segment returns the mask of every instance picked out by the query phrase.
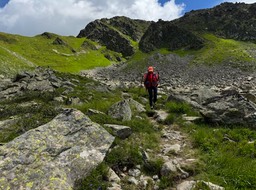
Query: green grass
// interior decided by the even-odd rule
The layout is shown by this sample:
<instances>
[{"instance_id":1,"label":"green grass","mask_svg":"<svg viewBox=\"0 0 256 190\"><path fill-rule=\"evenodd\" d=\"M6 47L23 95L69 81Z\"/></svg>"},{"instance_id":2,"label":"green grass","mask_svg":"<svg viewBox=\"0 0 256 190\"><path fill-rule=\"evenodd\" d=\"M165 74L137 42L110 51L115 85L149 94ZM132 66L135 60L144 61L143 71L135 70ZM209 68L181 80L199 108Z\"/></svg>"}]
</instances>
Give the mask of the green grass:
<instances>
[{"instance_id":1,"label":"green grass","mask_svg":"<svg viewBox=\"0 0 256 190\"><path fill-rule=\"evenodd\" d=\"M224 187L228 190L243 189L256 189L256 159L256 131L245 127L237 126L211 126L208 124L203 123L199 124L192 124L188 125L183 123L180 115L184 114L193 115L198 114L188 105L183 103L173 102L168 102L165 108L170 113L170 117L166 119L167 124L178 123L183 126L182 130L188 134L192 142L193 148L194 148L199 159L200 166L196 168L196 172L190 167L195 179L209 181ZM164 189L172 184L167 183L169 178L163 178L160 184ZM204 189L203 184L198 184L197 189Z\"/></svg>"},{"instance_id":2,"label":"green grass","mask_svg":"<svg viewBox=\"0 0 256 190\"><path fill-rule=\"evenodd\" d=\"M246 42L237 41L229 39L222 39L210 34L206 34L205 33L204 38L209 41L206 43L206 47L199 51L200 57L197 57L196 60L201 61L202 61L207 64L221 63L224 62L234 62L238 61L249 62L254 61L254 60L246 50L248 48L253 48L253 50L256 46L255 44Z\"/></svg>"},{"instance_id":3,"label":"green grass","mask_svg":"<svg viewBox=\"0 0 256 190\"><path fill-rule=\"evenodd\" d=\"M170 101L165 104L165 108L169 114L163 123L169 125L174 123L175 122L182 123L182 115L185 114L189 116L199 116L199 113L193 109L190 105L184 102L182 102Z\"/></svg>"},{"instance_id":4,"label":"green grass","mask_svg":"<svg viewBox=\"0 0 256 190\"><path fill-rule=\"evenodd\" d=\"M107 189L108 184L105 179L107 177L108 173L108 169L107 165L103 162L104 163L99 164L96 169L93 170L86 178L87 179L82 179L76 182L75 185L74 189L77 190L86 190L84 189L93 190L100 189L104 190Z\"/></svg>"},{"instance_id":5,"label":"green grass","mask_svg":"<svg viewBox=\"0 0 256 190\"><path fill-rule=\"evenodd\" d=\"M8 49L6 49L0 46L0 74L4 74L10 76L11 76L18 72L30 69L34 67L28 63L24 60L21 59L17 57L19 55L15 54L14 54L8 51Z\"/></svg>"},{"instance_id":6,"label":"green grass","mask_svg":"<svg viewBox=\"0 0 256 190\"><path fill-rule=\"evenodd\" d=\"M54 118L60 111L56 108L58 104L53 102L53 97L57 95L57 93L52 93L44 92L46 93L34 92L28 92L23 95L14 99L5 101L0 103L1 108L3 108L0 112L1 120L6 120L10 118L10 117L14 117L18 119L18 121L14 123L7 128L1 129L0 140L1 143L6 143L10 141L29 130L35 128L48 122ZM28 104L27 106L23 106L22 103Z\"/></svg>"},{"instance_id":7,"label":"green grass","mask_svg":"<svg viewBox=\"0 0 256 190\"><path fill-rule=\"evenodd\" d=\"M205 34L201 36L206 40L205 45L203 48L197 51L191 50L186 50L180 49L173 52L175 53L183 57L183 56L190 55L194 56L193 63L195 64L199 64L212 65L224 63L229 64L236 67L239 66L242 68L241 64L244 66L253 64L255 68L255 61L256 63L255 57L249 52L252 50L256 48L256 46L254 43L238 41L230 39L226 39L220 38L211 34Z\"/></svg>"},{"instance_id":8,"label":"green grass","mask_svg":"<svg viewBox=\"0 0 256 190\"><path fill-rule=\"evenodd\" d=\"M107 66L112 63L105 57L103 52L107 52L111 55L116 53L106 50L107 49L100 45L98 50L94 50L82 47L81 46L85 40L95 46L97 45L96 43L84 38L77 38L70 36L58 36L68 45L54 45L53 42L56 38L48 39L40 35L33 37L27 37L23 36L0 33L0 45L6 49L0 49L0 56L1 66L3 63L8 64L7 66L16 70L16 68L22 68L28 65L25 60L33 63L36 66L48 66L59 71L77 73L82 70L89 69L96 67ZM13 55L15 54L20 56L18 57ZM23 57L24 59L19 58ZM6 53L9 51L10 53Z\"/></svg>"},{"instance_id":9,"label":"green grass","mask_svg":"<svg viewBox=\"0 0 256 190\"><path fill-rule=\"evenodd\" d=\"M231 128L219 127L211 128L205 125L200 125L192 127L188 130L194 131L192 136L193 140L194 147L200 149L201 160L205 163L204 168L199 175L196 176L196 178L215 183L224 187L228 190L241 189L256 189L256 174L255 176L256 168L256 144L254 141L256 138L256 132L250 129L238 127Z\"/></svg>"}]
</instances>

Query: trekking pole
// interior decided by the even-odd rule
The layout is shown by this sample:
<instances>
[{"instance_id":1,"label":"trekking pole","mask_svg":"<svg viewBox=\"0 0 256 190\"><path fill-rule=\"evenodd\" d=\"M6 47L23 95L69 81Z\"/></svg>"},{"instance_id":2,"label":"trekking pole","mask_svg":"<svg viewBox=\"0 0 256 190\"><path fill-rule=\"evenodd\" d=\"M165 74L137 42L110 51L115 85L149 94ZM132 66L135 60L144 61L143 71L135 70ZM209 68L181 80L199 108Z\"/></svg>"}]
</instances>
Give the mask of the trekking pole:
<instances>
[{"instance_id":1,"label":"trekking pole","mask_svg":"<svg viewBox=\"0 0 256 190\"><path fill-rule=\"evenodd\" d=\"M158 85L160 85L160 78L159 75L160 77L159 71L157 71L158 77Z\"/></svg>"}]
</instances>

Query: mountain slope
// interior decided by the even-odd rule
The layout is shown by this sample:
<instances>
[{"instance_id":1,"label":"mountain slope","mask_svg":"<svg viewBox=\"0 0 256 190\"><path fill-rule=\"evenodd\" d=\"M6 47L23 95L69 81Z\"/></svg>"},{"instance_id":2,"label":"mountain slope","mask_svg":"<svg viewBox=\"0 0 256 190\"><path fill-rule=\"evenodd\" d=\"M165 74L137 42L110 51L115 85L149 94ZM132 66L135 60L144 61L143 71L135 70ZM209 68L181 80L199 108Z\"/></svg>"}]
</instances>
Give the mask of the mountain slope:
<instances>
[{"instance_id":1,"label":"mountain slope","mask_svg":"<svg viewBox=\"0 0 256 190\"><path fill-rule=\"evenodd\" d=\"M85 37L94 41L97 41L104 45L109 49L121 53L124 57L130 56L135 53L136 47L136 42L138 42L144 33L151 22L140 20L135 20L125 17L115 17L110 19L102 19L94 21L90 23L78 34L77 38Z\"/></svg>"},{"instance_id":2,"label":"mountain slope","mask_svg":"<svg viewBox=\"0 0 256 190\"><path fill-rule=\"evenodd\" d=\"M256 42L256 30L255 26L256 16L255 14L256 10L256 3L252 4L238 3L223 3L211 9L206 9L194 11L187 13L179 19L173 21L173 23L185 29L192 31L203 32L207 32L212 33L221 37L234 39L237 40Z\"/></svg>"},{"instance_id":3,"label":"mountain slope","mask_svg":"<svg viewBox=\"0 0 256 190\"><path fill-rule=\"evenodd\" d=\"M40 35L29 37L0 33L0 74L9 75L13 74L21 70L37 66L41 66L50 67L59 71L78 73L82 70L105 66L124 61L127 61L136 65L143 64L143 60L155 53L176 54L182 58L187 56L191 57L189 63L196 64L206 64L210 65L219 64L224 64L242 68L246 70L255 71L256 65L255 39L256 35L254 24L256 17L254 13L256 4L249 5L242 3L224 3L214 8L189 12L182 17L173 21L164 21L152 22L127 18L128 17L116 17L109 19L102 19L91 22L83 29L82 29L77 37L67 36L62 36L46 32Z\"/></svg>"},{"instance_id":4,"label":"mountain slope","mask_svg":"<svg viewBox=\"0 0 256 190\"><path fill-rule=\"evenodd\" d=\"M93 68L99 66L105 66L109 65L113 62L117 62L117 58L119 61L123 58L118 53L109 51L103 46L84 38L77 38L70 36L69 37L56 35L57 34L45 33L32 37L27 37L23 36L0 33L0 56L1 66L0 73L4 74L8 74L15 73L19 70L26 69L30 67L43 66L50 67L57 70L62 71L77 73L81 70Z\"/></svg>"},{"instance_id":5,"label":"mountain slope","mask_svg":"<svg viewBox=\"0 0 256 190\"><path fill-rule=\"evenodd\" d=\"M169 50L174 50L182 48L189 49L199 49L203 47L203 43L204 43L203 39L189 31L181 28L167 21L161 21L161 20L156 23L152 23L148 29L143 36L139 44L140 49L145 52L149 52L161 48L166 48Z\"/></svg>"}]
</instances>

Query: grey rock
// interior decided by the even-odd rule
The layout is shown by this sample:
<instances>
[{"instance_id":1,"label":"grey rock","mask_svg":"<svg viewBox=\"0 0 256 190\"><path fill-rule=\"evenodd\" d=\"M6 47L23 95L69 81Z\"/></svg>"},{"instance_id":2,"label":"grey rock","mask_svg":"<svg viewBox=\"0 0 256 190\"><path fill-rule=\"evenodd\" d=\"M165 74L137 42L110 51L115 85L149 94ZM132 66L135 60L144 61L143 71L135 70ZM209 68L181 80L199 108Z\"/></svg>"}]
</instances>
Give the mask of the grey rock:
<instances>
[{"instance_id":1,"label":"grey rock","mask_svg":"<svg viewBox=\"0 0 256 190\"><path fill-rule=\"evenodd\" d=\"M162 122L168 117L168 113L166 111L162 110L156 110L154 116L153 116L156 120L158 122Z\"/></svg>"},{"instance_id":2,"label":"grey rock","mask_svg":"<svg viewBox=\"0 0 256 190\"><path fill-rule=\"evenodd\" d=\"M145 112L146 110L145 111L145 106L144 106L138 102L130 98L126 100L128 101L128 102L131 107L132 108L133 108L140 113L141 112Z\"/></svg>"},{"instance_id":3,"label":"grey rock","mask_svg":"<svg viewBox=\"0 0 256 190\"><path fill-rule=\"evenodd\" d=\"M130 127L121 125L109 124L104 124L104 126L110 128L115 136L116 136L122 139L128 138L132 133L132 131Z\"/></svg>"},{"instance_id":4,"label":"grey rock","mask_svg":"<svg viewBox=\"0 0 256 190\"><path fill-rule=\"evenodd\" d=\"M124 121L126 121L131 120L132 114L132 113L129 103L125 100L121 100L123 101L118 102L111 106L109 110L108 111L108 115L109 115L114 118L117 119Z\"/></svg>"},{"instance_id":5,"label":"grey rock","mask_svg":"<svg viewBox=\"0 0 256 190\"><path fill-rule=\"evenodd\" d=\"M66 104L69 105L81 105L82 103L79 97L71 97L67 100Z\"/></svg>"},{"instance_id":6,"label":"grey rock","mask_svg":"<svg viewBox=\"0 0 256 190\"><path fill-rule=\"evenodd\" d=\"M173 160L171 160L163 164L161 171L161 175L163 176L167 176L172 173L176 173L177 171L177 163Z\"/></svg>"},{"instance_id":7,"label":"grey rock","mask_svg":"<svg viewBox=\"0 0 256 190\"><path fill-rule=\"evenodd\" d=\"M131 98L131 95L127 93L124 93L123 91L122 96L123 99L127 99Z\"/></svg>"},{"instance_id":8,"label":"grey rock","mask_svg":"<svg viewBox=\"0 0 256 190\"><path fill-rule=\"evenodd\" d=\"M54 101L61 103L64 103L65 101L64 97L56 97L55 96Z\"/></svg>"},{"instance_id":9,"label":"grey rock","mask_svg":"<svg viewBox=\"0 0 256 190\"><path fill-rule=\"evenodd\" d=\"M208 99L214 97L219 96L219 95L215 90L205 86L200 86L197 90L193 91L193 92L190 96L192 101L193 100L197 102L197 103L202 104Z\"/></svg>"},{"instance_id":10,"label":"grey rock","mask_svg":"<svg viewBox=\"0 0 256 190\"><path fill-rule=\"evenodd\" d=\"M177 186L177 188L175 189L180 190L191 190L196 186L196 182L194 181L185 181L181 183Z\"/></svg>"},{"instance_id":11,"label":"grey rock","mask_svg":"<svg viewBox=\"0 0 256 190\"><path fill-rule=\"evenodd\" d=\"M105 113L94 109L88 109L87 114L89 116L93 115L97 115L101 114L102 115L107 115Z\"/></svg>"},{"instance_id":12,"label":"grey rock","mask_svg":"<svg viewBox=\"0 0 256 190\"><path fill-rule=\"evenodd\" d=\"M0 121L0 132L3 130L8 130L6 129L10 128L10 126L15 124L18 123L18 122L20 118L18 117L13 117L13 118L6 120Z\"/></svg>"},{"instance_id":13,"label":"grey rock","mask_svg":"<svg viewBox=\"0 0 256 190\"><path fill-rule=\"evenodd\" d=\"M194 116L190 116L184 115L182 116L183 120L192 122L196 122L202 120L202 117Z\"/></svg>"},{"instance_id":14,"label":"grey rock","mask_svg":"<svg viewBox=\"0 0 256 190\"><path fill-rule=\"evenodd\" d=\"M171 153L175 153L176 154L180 152L181 150L181 145L177 144L171 145L168 144L164 147L163 152L165 155L171 152Z\"/></svg>"},{"instance_id":15,"label":"grey rock","mask_svg":"<svg viewBox=\"0 0 256 190\"><path fill-rule=\"evenodd\" d=\"M117 174L116 174L110 167L108 171L108 175L107 178L108 176L108 181L111 182L120 183L121 180Z\"/></svg>"},{"instance_id":16,"label":"grey rock","mask_svg":"<svg viewBox=\"0 0 256 190\"><path fill-rule=\"evenodd\" d=\"M208 186L210 190L222 190L226 189L222 187L217 185L210 182L202 181L198 180L200 181L197 181L197 183L203 182L202 183Z\"/></svg>"},{"instance_id":17,"label":"grey rock","mask_svg":"<svg viewBox=\"0 0 256 190\"><path fill-rule=\"evenodd\" d=\"M128 182L137 186L139 183L139 181L134 177L129 177L128 180Z\"/></svg>"},{"instance_id":18,"label":"grey rock","mask_svg":"<svg viewBox=\"0 0 256 190\"><path fill-rule=\"evenodd\" d=\"M109 186L107 189L108 190L122 190L121 186L120 185L116 183L112 183L110 188Z\"/></svg>"},{"instance_id":19,"label":"grey rock","mask_svg":"<svg viewBox=\"0 0 256 190\"><path fill-rule=\"evenodd\" d=\"M141 175L141 171L138 169L130 169L128 172L129 175L135 177L137 177Z\"/></svg>"},{"instance_id":20,"label":"grey rock","mask_svg":"<svg viewBox=\"0 0 256 190\"><path fill-rule=\"evenodd\" d=\"M68 190L73 189L74 182L84 177L104 159L106 153L114 140L114 137L112 136L99 125L93 122L79 110L67 109L63 113L58 115L50 122L35 129L33 129L18 137L12 141L0 147L0 156L4 155L0 162L0 185L1 189L11 189L15 190L22 189L29 189L33 190L46 189L57 189ZM8 180L8 178L13 178L15 174L15 180Z\"/></svg>"}]
</instances>

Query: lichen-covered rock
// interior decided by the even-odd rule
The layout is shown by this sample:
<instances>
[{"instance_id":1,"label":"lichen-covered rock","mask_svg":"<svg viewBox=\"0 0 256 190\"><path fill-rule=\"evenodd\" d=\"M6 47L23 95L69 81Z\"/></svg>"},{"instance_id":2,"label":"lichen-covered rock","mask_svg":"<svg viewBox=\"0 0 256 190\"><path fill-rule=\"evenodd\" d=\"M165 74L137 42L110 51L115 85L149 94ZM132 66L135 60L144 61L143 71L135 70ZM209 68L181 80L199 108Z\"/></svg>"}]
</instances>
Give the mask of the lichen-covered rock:
<instances>
[{"instance_id":1,"label":"lichen-covered rock","mask_svg":"<svg viewBox=\"0 0 256 190\"><path fill-rule=\"evenodd\" d=\"M84 177L104 159L105 155L112 143L114 139L110 134L99 125L93 122L81 112L73 109L68 109L56 117L50 122L35 129L29 131L1 147L0 148L0 189L10 189L14 190L23 189L28 189L33 190L40 189L54 189L69 190L73 189L75 181Z\"/></svg>"}]
</instances>

